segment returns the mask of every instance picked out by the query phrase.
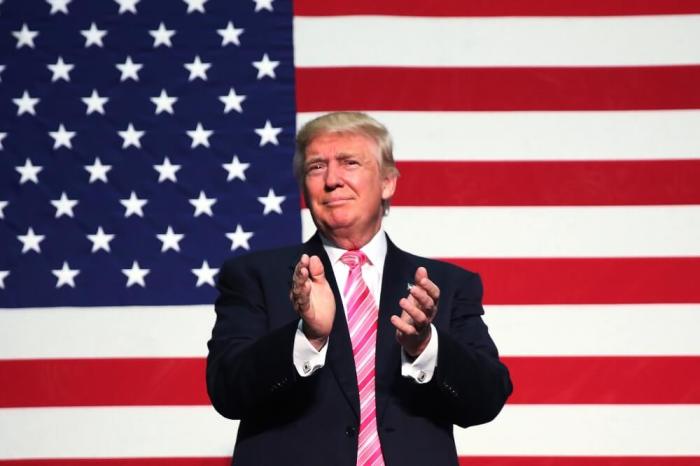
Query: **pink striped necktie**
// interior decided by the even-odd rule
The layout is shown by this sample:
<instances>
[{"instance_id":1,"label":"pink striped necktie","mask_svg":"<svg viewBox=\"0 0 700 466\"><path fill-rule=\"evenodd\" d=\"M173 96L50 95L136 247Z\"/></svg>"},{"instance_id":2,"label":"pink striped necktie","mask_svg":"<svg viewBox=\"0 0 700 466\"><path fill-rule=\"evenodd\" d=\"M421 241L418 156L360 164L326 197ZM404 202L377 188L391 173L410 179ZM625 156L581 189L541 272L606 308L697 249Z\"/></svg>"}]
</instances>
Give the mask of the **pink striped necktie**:
<instances>
[{"instance_id":1,"label":"pink striped necktie","mask_svg":"<svg viewBox=\"0 0 700 466\"><path fill-rule=\"evenodd\" d=\"M378 307L362 276L361 269L363 264L367 262L367 256L362 251L347 251L341 258L342 262L350 268L348 279L343 292L347 303L347 317L353 352L358 383L360 403L360 426L358 438L358 447L357 466L376 466L384 464L377 428L375 390L375 354L377 330Z\"/></svg>"}]
</instances>

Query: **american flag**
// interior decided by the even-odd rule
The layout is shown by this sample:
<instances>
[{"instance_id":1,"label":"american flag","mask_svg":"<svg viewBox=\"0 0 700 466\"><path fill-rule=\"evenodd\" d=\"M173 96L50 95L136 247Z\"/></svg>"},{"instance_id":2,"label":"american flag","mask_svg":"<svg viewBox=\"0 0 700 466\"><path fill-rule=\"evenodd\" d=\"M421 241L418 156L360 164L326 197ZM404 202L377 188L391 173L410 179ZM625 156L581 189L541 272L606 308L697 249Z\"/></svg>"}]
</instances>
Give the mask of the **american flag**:
<instances>
[{"instance_id":1,"label":"american flag","mask_svg":"<svg viewBox=\"0 0 700 466\"><path fill-rule=\"evenodd\" d=\"M700 0L669 0L444 2L300 0L293 4L280 0L198 0L159 2L152 0L6 0L0 7L0 238L0 462L22 465L227 465L235 437L235 423L219 417L207 403L203 377L205 346L213 321L212 300L216 269L225 256L301 240L314 231L307 211L301 208L290 168L294 127L327 110L364 110L386 123L394 137L401 178L386 227L394 242L410 252L448 260L481 273L485 284L486 321L514 377L515 393L499 417L491 424L454 432L462 465L700 465Z\"/></svg>"}]
</instances>

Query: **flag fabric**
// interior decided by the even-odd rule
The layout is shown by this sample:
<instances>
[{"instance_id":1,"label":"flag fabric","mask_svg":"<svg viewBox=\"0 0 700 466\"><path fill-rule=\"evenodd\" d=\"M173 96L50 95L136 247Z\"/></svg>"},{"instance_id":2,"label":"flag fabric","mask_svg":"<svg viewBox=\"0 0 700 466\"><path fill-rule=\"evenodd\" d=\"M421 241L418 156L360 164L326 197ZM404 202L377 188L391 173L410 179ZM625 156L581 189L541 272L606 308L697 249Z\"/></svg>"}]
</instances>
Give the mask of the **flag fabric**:
<instances>
[{"instance_id":1,"label":"flag fabric","mask_svg":"<svg viewBox=\"0 0 700 466\"><path fill-rule=\"evenodd\" d=\"M483 275L487 323L512 374L516 391L498 418L488 425L454 431L461 465L700 465L700 182L700 2L659 0L458 2L298 0L294 5L280 0L155 2L151 1L7 1L0 5L0 168L0 388L0 462L21 465L78 464L227 465L235 437L235 423L219 417L208 404L204 386L204 347L213 321L211 282L226 255L298 241L314 232L308 211L302 208L289 170L294 128L321 112L362 109L386 124L394 137L400 178L385 229L402 249L453 262Z\"/></svg>"}]
</instances>

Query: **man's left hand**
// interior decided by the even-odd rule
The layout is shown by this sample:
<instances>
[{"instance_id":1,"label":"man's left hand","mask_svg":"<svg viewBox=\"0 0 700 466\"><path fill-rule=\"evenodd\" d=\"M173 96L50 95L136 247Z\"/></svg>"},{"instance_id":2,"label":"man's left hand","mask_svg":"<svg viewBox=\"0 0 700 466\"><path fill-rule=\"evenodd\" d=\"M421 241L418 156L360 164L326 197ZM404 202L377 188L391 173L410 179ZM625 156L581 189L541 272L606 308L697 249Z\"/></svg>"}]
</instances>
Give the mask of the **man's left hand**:
<instances>
[{"instance_id":1,"label":"man's left hand","mask_svg":"<svg viewBox=\"0 0 700 466\"><path fill-rule=\"evenodd\" d=\"M420 267L415 272L415 283L411 286L407 297L400 300L399 305L402 310L401 316L391 316L391 323L396 327L396 339L408 355L415 358L423 352L431 338L431 324L437 311L438 301L440 290L428 277L427 269Z\"/></svg>"}]
</instances>

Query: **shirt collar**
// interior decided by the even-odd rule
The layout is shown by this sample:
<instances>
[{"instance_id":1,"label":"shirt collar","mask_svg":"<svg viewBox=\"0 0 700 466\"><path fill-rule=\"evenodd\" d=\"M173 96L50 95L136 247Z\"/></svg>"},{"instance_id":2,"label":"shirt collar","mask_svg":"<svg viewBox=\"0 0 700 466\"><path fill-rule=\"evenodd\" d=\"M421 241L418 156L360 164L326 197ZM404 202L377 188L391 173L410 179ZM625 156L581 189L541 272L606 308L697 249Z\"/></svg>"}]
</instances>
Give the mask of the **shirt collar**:
<instances>
[{"instance_id":1,"label":"shirt collar","mask_svg":"<svg viewBox=\"0 0 700 466\"><path fill-rule=\"evenodd\" d=\"M377 267L380 271L383 270L384 263L387 251L387 239L382 227L374 236L367 244L360 249L367 257L370 264ZM319 232L320 237L331 264L336 264L347 250L338 247L332 243Z\"/></svg>"}]
</instances>

